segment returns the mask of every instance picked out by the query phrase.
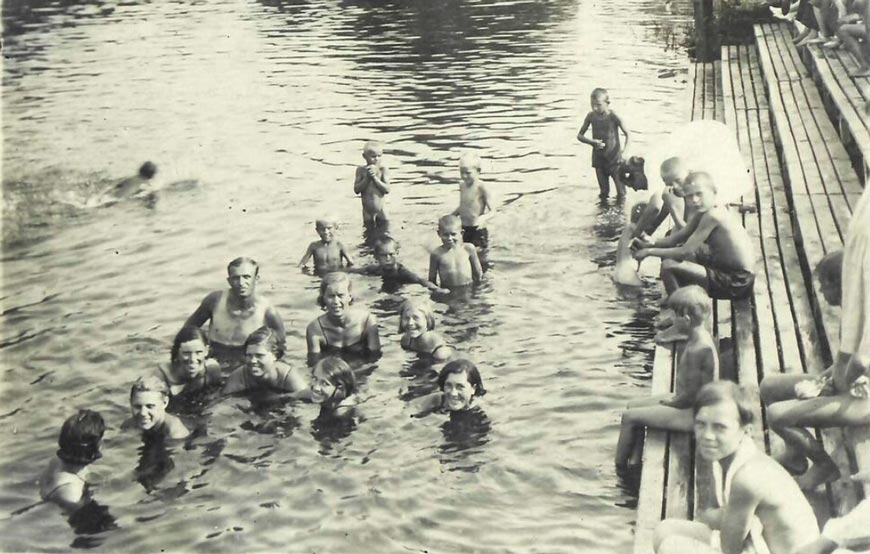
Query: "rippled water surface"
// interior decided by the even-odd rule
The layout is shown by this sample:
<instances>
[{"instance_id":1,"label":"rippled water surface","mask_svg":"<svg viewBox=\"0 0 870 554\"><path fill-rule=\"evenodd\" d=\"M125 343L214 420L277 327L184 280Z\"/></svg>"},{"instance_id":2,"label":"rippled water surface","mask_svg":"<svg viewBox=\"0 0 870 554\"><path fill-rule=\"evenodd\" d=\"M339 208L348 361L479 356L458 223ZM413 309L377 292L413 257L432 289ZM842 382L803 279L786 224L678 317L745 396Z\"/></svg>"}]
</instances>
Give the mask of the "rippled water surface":
<instances>
[{"instance_id":1,"label":"rippled water surface","mask_svg":"<svg viewBox=\"0 0 870 554\"><path fill-rule=\"evenodd\" d=\"M598 205L589 150L574 139L594 86L610 88L612 105L634 132L635 152L641 153L685 118L686 53L681 48L688 16L668 12L661 1L507 0L107 2L4 1L2 355L0 549L18 551L61 551L76 547L112 552L196 551L201 552L625 552L632 541L633 501L611 469L619 412L627 399L646 392L651 313L658 293L652 278L640 294L619 293L608 278L622 218L620 207ZM385 354L363 386L366 419L347 429L323 429L311 404L255 404L240 398L219 401L196 419L207 435L168 451L144 447L136 434L122 431L130 382L166 358L173 333L208 291L224 287L225 264L246 254L261 261L261 291L272 299L288 326L291 364L304 365L304 325L321 312L315 303L317 281L294 267L314 233L313 218L331 212L344 223L339 236L362 263L373 261L364 245L352 178L365 139L383 140L394 186L390 207L404 263L424 273L438 216L453 209L458 198L458 156L468 148L485 158L484 177L503 205L490 227L492 269L468 301L436 304L440 330L481 367L487 390L481 417L456 422L439 415L411 419L407 401L432 387L434 368L399 350L396 313L400 300L367 276L354 278L356 301L379 315ZM60 423L79 406L99 409L110 423L102 459L93 467L96 497L116 521L111 531L75 529L51 506L37 505L36 477L53 452ZM133 172L146 158L157 162L163 181L188 183L165 191L153 207L136 202L83 210L96 190ZM405 286L401 295L424 296L423 289Z\"/></svg>"}]
</instances>

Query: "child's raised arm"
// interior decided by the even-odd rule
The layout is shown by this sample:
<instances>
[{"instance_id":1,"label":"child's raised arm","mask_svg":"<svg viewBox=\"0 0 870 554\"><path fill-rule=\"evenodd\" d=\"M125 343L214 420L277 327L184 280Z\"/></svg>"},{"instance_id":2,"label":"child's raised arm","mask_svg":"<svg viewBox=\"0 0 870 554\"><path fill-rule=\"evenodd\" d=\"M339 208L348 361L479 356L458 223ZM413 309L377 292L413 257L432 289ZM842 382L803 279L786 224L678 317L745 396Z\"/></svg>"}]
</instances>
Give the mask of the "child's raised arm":
<instances>
[{"instance_id":1,"label":"child's raised arm","mask_svg":"<svg viewBox=\"0 0 870 554\"><path fill-rule=\"evenodd\" d=\"M368 166L369 168L378 167L381 169L381 173L380 178L377 174L377 169L369 169L369 175L372 182L379 191L383 194L389 194L390 191L389 186L389 178L388 169L383 166Z\"/></svg>"},{"instance_id":2,"label":"child's raised arm","mask_svg":"<svg viewBox=\"0 0 870 554\"><path fill-rule=\"evenodd\" d=\"M472 279L475 284L480 282L483 273L481 264L478 256L476 247L470 244L465 244L471 264L472 274Z\"/></svg>"},{"instance_id":3,"label":"child's raised arm","mask_svg":"<svg viewBox=\"0 0 870 554\"><path fill-rule=\"evenodd\" d=\"M360 166L356 168L354 184L354 194L360 194L364 191L366 187L368 174L367 170L367 166Z\"/></svg>"}]
</instances>

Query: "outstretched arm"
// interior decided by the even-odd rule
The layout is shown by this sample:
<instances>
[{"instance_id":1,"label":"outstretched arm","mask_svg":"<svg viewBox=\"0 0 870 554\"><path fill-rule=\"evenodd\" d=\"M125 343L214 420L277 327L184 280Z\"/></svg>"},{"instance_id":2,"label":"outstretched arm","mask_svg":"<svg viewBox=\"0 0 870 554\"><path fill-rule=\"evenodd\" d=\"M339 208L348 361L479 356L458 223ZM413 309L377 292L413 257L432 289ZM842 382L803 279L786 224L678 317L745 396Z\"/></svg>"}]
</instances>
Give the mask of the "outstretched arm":
<instances>
[{"instance_id":1,"label":"outstretched arm","mask_svg":"<svg viewBox=\"0 0 870 554\"><path fill-rule=\"evenodd\" d=\"M430 258L428 276L428 281L434 283L438 283L437 279L438 271L437 273L438 265L438 258L436 253L430 254Z\"/></svg>"},{"instance_id":2,"label":"outstretched arm","mask_svg":"<svg viewBox=\"0 0 870 554\"><path fill-rule=\"evenodd\" d=\"M717 220L708 213L699 218L694 218L691 222L698 222L694 224L691 223L678 232L674 233L668 238L672 238L676 235L683 236L690 233L690 235L683 244L677 246L659 247L659 241L654 247L638 251L635 255L636 258L642 259L648 256L656 256L665 259L672 259L680 261L685 260L695 253L706 240L719 223Z\"/></svg>"},{"instance_id":3,"label":"outstretched arm","mask_svg":"<svg viewBox=\"0 0 870 554\"><path fill-rule=\"evenodd\" d=\"M654 233L666 216L663 212L661 194L654 192L650 197L639 218L632 231L632 238L640 238L645 232L650 234Z\"/></svg>"},{"instance_id":4,"label":"outstretched arm","mask_svg":"<svg viewBox=\"0 0 870 554\"><path fill-rule=\"evenodd\" d=\"M275 331L276 334L281 338L286 337L285 327L282 319L273 306L269 306L266 310L264 316L264 321L265 325Z\"/></svg>"},{"instance_id":5,"label":"outstretched arm","mask_svg":"<svg viewBox=\"0 0 870 554\"><path fill-rule=\"evenodd\" d=\"M439 287L433 282L424 278L412 271L402 266L404 277L407 281L418 284L425 287L431 291L443 293L448 291Z\"/></svg>"},{"instance_id":6,"label":"outstretched arm","mask_svg":"<svg viewBox=\"0 0 870 554\"><path fill-rule=\"evenodd\" d=\"M347 266L354 266L354 261L347 252L343 245L344 244L339 243L340 258L347 262Z\"/></svg>"},{"instance_id":7,"label":"outstretched arm","mask_svg":"<svg viewBox=\"0 0 870 554\"><path fill-rule=\"evenodd\" d=\"M221 291L214 291L205 297L197 308L188 318L185 322L185 326L201 327L205 323L211 319L213 312L222 293Z\"/></svg>"},{"instance_id":8,"label":"outstretched arm","mask_svg":"<svg viewBox=\"0 0 870 554\"><path fill-rule=\"evenodd\" d=\"M305 253L298 263L298 267L302 267L306 265L306 264L313 254L314 246L315 243L311 243L308 247Z\"/></svg>"}]
</instances>

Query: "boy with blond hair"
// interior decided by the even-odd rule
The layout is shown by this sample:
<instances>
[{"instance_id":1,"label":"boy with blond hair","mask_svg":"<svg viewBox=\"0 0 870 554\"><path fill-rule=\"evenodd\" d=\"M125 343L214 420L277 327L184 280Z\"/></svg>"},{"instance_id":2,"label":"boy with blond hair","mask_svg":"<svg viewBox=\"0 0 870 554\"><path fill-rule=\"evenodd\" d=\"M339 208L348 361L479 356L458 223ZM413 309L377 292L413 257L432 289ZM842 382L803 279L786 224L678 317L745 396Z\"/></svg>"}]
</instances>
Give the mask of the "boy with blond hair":
<instances>
[{"instance_id":1,"label":"boy with blond hair","mask_svg":"<svg viewBox=\"0 0 870 554\"><path fill-rule=\"evenodd\" d=\"M460 218L453 214L449 214L440 218L438 222L438 234L443 244L431 253L430 258L428 281L438 284L443 288L452 289L463 287L480 281L482 270L476 249L473 245L464 243L461 233L462 229Z\"/></svg>"},{"instance_id":2,"label":"boy with blond hair","mask_svg":"<svg viewBox=\"0 0 870 554\"><path fill-rule=\"evenodd\" d=\"M313 257L314 261L314 270L317 275L322 275L331 271L341 270L345 261L348 266L353 266L354 262L347 252L343 244L335 238L337 227L335 219L328 217L316 219L315 228L321 240L310 243L298 266L305 268L309 259Z\"/></svg>"},{"instance_id":3,"label":"boy with blond hair","mask_svg":"<svg viewBox=\"0 0 870 554\"><path fill-rule=\"evenodd\" d=\"M385 205L385 195L390 193L389 174L387 169L381 162L383 151L382 145L377 141L372 140L365 143L362 155L366 163L356 168L354 183L354 192L361 196L364 227L386 227L389 222L384 209Z\"/></svg>"},{"instance_id":4,"label":"boy with blond hair","mask_svg":"<svg viewBox=\"0 0 870 554\"><path fill-rule=\"evenodd\" d=\"M459 166L461 179L460 186L460 200L459 205L452 213L460 218L462 227L462 238L463 242L472 244L479 249L486 249L488 245L488 230L486 226L487 221L493 214L489 192L480 178L481 168L481 160L478 154L471 152L464 152L460 158Z\"/></svg>"}]
</instances>

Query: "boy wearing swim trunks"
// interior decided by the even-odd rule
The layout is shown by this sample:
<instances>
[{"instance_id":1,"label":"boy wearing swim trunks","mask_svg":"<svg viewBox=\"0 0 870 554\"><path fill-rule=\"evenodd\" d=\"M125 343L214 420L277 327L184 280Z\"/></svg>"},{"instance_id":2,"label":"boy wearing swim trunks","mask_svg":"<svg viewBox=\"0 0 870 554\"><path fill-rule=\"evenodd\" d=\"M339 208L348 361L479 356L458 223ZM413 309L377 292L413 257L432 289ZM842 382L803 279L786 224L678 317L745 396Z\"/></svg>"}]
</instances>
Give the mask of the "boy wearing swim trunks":
<instances>
[{"instance_id":1,"label":"boy wearing swim trunks","mask_svg":"<svg viewBox=\"0 0 870 554\"><path fill-rule=\"evenodd\" d=\"M791 476L776 462L755 445L750 434L753 421L752 405L740 387L729 381L719 381L705 385L700 391L694 404L694 432L697 451L703 459L712 464L717 508L698 510L693 521L670 519L663 520L654 531L654 546L656 554L701 554L714 553L739 554L751 544L757 554L791 554L795 549L812 542L819 536L818 524L812 508ZM717 541L713 531L718 531L719 536Z\"/></svg>"},{"instance_id":2,"label":"boy wearing swim trunks","mask_svg":"<svg viewBox=\"0 0 870 554\"><path fill-rule=\"evenodd\" d=\"M748 234L741 224L722 206L716 203L716 188L709 174L702 172L692 172L687 176L683 191L685 203L695 211L685 227L653 243L639 239L635 239L635 245L641 248L634 253L638 261L652 255L662 258L661 277L668 295L678 288L692 284L703 286L712 298L732 300L746 298L752 294L755 279L754 266L755 257Z\"/></svg>"},{"instance_id":3,"label":"boy wearing swim trunks","mask_svg":"<svg viewBox=\"0 0 870 554\"><path fill-rule=\"evenodd\" d=\"M493 214L489 193L487 189L480 178L481 166L481 159L476 153L466 152L461 156L459 166L461 179L460 186L460 203L453 213L461 219L463 242L471 244L482 250L488 248L488 230L485 223Z\"/></svg>"},{"instance_id":4,"label":"boy wearing swim trunks","mask_svg":"<svg viewBox=\"0 0 870 554\"><path fill-rule=\"evenodd\" d=\"M259 278L259 268L257 262L250 258L240 257L230 262L227 268L229 289L210 292L184 324L199 327L208 321L209 356L218 360L225 371L234 369L245 362L244 343L248 336L263 325L275 330L281 337L286 335L283 321L269 301L256 292L256 285Z\"/></svg>"},{"instance_id":5,"label":"boy wearing swim trunks","mask_svg":"<svg viewBox=\"0 0 870 554\"><path fill-rule=\"evenodd\" d=\"M612 177L617 190L617 198L625 198L625 187L621 180L619 171L622 160L622 153L629 143L630 137L629 133L622 121L610 108L609 94L607 90L602 88L595 88L591 94L590 100L592 109L587 115L578 133L577 138L580 142L593 146L592 165L596 171L596 175L600 189L600 198L604 199L608 197L610 189L609 182ZM621 148L619 133L620 129L625 135L625 146ZM592 139L587 138L585 134L591 124L592 128Z\"/></svg>"}]
</instances>

